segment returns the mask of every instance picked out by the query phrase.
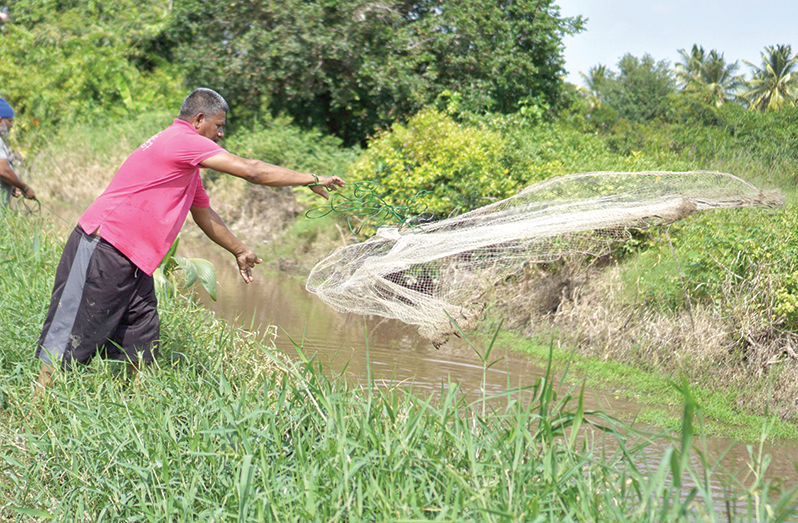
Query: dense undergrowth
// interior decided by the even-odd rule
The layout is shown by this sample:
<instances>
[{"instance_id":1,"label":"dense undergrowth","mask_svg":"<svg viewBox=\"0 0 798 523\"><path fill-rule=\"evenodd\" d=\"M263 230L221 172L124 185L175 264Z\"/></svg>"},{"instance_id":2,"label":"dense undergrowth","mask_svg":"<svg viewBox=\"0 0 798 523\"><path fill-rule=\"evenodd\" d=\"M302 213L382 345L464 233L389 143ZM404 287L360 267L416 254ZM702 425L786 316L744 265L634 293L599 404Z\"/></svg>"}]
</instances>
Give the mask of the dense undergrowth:
<instances>
[{"instance_id":1,"label":"dense undergrowth","mask_svg":"<svg viewBox=\"0 0 798 523\"><path fill-rule=\"evenodd\" d=\"M587 108L576 106L550 123L524 115L477 115L433 110L420 114L389 132L375 137L353 168L352 179L374 179L390 204L395 194L412 195L424 190L428 209L439 216L465 211L515 193L527 183L574 172L601 171L679 171L708 170L732 173L765 189L778 189L787 197L785 207L773 210L752 209L713 211L696 214L673 225L635 233L630 240L617 245L610 258L574 260L528 270L509 279L494 297L494 311L516 330L544 341L556 336L564 346L575 347L584 354L630 363L661 374L665 378L686 374L696 385L746 391L735 408L760 414L775 412L787 421L798 416L796 350L796 266L798 259L796 238L795 167L798 156L798 108L787 107L778 112L756 113L730 103L719 108L679 101L669 119L633 124L621 119L597 122ZM490 169L466 160L490 143ZM469 171L450 170L451 165L468 165Z\"/></svg>"},{"instance_id":2,"label":"dense undergrowth","mask_svg":"<svg viewBox=\"0 0 798 523\"><path fill-rule=\"evenodd\" d=\"M796 492L783 490L765 476L768 458L756 451L751 454L752 475L743 484L732 478L721 479L700 442L702 412L685 383L678 387L685 404L680 441L635 432L600 412L586 412L580 392L566 389L549 374L519 395L469 404L455 384L443 384L439 395L420 396L407 389L358 388L326 375L315 361L286 362L266 342L220 322L186 298L161 296L162 346L157 365L130 384L120 366L97 360L87 367L57 374L53 387L36 400L33 385L38 368L30 356L44 312L61 243L32 215L0 212L0 299L2 303L0 373L0 516L7 521L410 521L785 521L795 510ZM488 365L490 346L480 352Z\"/></svg>"},{"instance_id":3,"label":"dense undergrowth","mask_svg":"<svg viewBox=\"0 0 798 523\"><path fill-rule=\"evenodd\" d=\"M795 206L794 179L798 135L795 108L760 115L735 106L713 108L688 106L670 120L631 125L621 120L601 126L577 108L550 123L533 114L479 115L432 109L375 137L365 151L341 148L339 140L292 127L287 120L266 117L228 136L224 144L229 150L302 170L346 174L347 180L373 180L387 203L398 204L428 189L427 208L443 216L511 195L524 185L556 175L582 171L711 170L731 172L766 189L780 189L786 196L785 208L714 211L699 214L665 228L636 233L631 240L618 245L610 258L557 264L518 275L496 293L493 311L515 330L546 342L555 334L563 345L589 355L626 362L671 378L685 373L697 387L742 389L736 409L757 414L776 413L785 420L794 420L798 409L798 375L795 328L798 323L798 217ZM254 245L273 269L307 272L326 251L354 239L348 225L360 223L357 216L341 216L338 222L299 218L308 207L325 204L302 190L278 190L251 186L233 177L204 173L212 203L236 233ZM47 205L66 200L80 210L98 193L132 147L172 120L168 114L79 124L54 135L47 145L29 154L23 169ZM184 233L199 234L190 224Z\"/></svg>"}]
</instances>

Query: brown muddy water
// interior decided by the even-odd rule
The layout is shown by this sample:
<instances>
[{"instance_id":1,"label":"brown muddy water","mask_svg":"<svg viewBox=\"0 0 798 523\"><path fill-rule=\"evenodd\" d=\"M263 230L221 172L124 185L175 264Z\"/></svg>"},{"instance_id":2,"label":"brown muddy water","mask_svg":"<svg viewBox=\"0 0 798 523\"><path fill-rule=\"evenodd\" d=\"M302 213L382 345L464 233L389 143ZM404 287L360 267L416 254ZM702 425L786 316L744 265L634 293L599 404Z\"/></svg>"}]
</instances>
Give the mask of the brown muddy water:
<instances>
[{"instance_id":1,"label":"brown muddy water","mask_svg":"<svg viewBox=\"0 0 798 523\"><path fill-rule=\"evenodd\" d=\"M271 274L256 269L254 282L247 285L240 278L233 257L205 241L201 244L181 245L182 255L208 259L216 265L218 286L216 303L203 290L197 293L205 306L227 321L258 331L269 338L276 327L275 347L295 359L299 359L293 343L300 344L306 356L323 363L331 374L344 375L357 384L367 384L370 369L376 384L411 388L417 394L436 393L455 384L474 401L480 400L484 394L496 402L506 401L506 392L532 386L545 372L545 362L534 361L522 353L496 348L490 356L490 361L499 360L483 375L483 365L474 348L461 339L453 338L438 350L417 334L414 328L397 321L374 316L368 317L338 313L304 289L304 278L282 274ZM751 460L747 446L719 438L707 438L705 453L710 466L720 462L722 468L748 484L752 478L749 467ZM791 485L798 484L798 476L794 463L798 461L798 442L771 442L763 448L772 458L765 477ZM586 409L599 409L625 422L632 422L643 406L616 396L611 390L585 389ZM648 467L655 469L667 444L663 442L647 447ZM578 376L569 376L561 388L562 393L569 391L577 395L582 382ZM711 481L718 500L723 499L722 490L729 477L720 476ZM485 351L484 340L471 341L477 351ZM695 470L701 469L697 457L693 463Z\"/></svg>"}]
</instances>

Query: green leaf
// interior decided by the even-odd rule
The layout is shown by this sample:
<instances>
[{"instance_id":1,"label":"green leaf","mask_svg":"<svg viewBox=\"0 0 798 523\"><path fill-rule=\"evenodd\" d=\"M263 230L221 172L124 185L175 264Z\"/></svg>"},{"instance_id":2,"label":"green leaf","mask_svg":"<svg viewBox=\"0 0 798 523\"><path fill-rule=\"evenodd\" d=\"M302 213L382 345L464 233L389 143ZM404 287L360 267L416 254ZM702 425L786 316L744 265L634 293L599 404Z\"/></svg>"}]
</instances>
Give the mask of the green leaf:
<instances>
[{"instance_id":1,"label":"green leaf","mask_svg":"<svg viewBox=\"0 0 798 523\"><path fill-rule=\"evenodd\" d=\"M196 258L191 258L190 261L194 264L198 276L204 287L214 301L216 301L216 284L215 269L213 264L207 260Z\"/></svg>"},{"instance_id":2,"label":"green leaf","mask_svg":"<svg viewBox=\"0 0 798 523\"><path fill-rule=\"evenodd\" d=\"M15 507L9 507L10 509L22 514L47 519L54 519L55 516L47 512L35 509Z\"/></svg>"},{"instance_id":3,"label":"green leaf","mask_svg":"<svg viewBox=\"0 0 798 523\"><path fill-rule=\"evenodd\" d=\"M165 272L168 272L173 264L173 258L178 246L179 240L179 233L174 242L158 267L163 267Z\"/></svg>"},{"instance_id":4,"label":"green leaf","mask_svg":"<svg viewBox=\"0 0 798 523\"><path fill-rule=\"evenodd\" d=\"M157 292L162 292L171 297L174 293L174 289L173 285L169 282L164 273L163 267L159 266L153 273L153 277L155 288Z\"/></svg>"},{"instance_id":5,"label":"green leaf","mask_svg":"<svg viewBox=\"0 0 798 523\"><path fill-rule=\"evenodd\" d=\"M192 285L196 282L198 276L196 267L192 261L186 258L178 256L174 256L173 259L176 264L183 270L185 277L185 286L188 287Z\"/></svg>"}]
</instances>

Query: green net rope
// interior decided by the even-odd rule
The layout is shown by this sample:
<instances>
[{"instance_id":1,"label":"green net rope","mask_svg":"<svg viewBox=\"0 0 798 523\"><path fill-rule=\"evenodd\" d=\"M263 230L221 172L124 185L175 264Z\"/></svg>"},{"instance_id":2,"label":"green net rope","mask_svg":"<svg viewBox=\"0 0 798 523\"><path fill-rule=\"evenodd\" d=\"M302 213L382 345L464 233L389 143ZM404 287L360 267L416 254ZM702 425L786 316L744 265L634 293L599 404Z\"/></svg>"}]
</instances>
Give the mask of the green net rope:
<instances>
[{"instance_id":1,"label":"green net rope","mask_svg":"<svg viewBox=\"0 0 798 523\"><path fill-rule=\"evenodd\" d=\"M428 205L421 200L431 191L418 191L406 204L396 205L386 202L378 193L379 185L371 181L347 182L343 190L331 193L328 205L311 208L305 212L305 216L310 219L320 219L332 213L338 213L346 216L347 225L352 233L357 235L365 228L376 228L383 226L405 226L412 227L425 218Z\"/></svg>"}]
</instances>

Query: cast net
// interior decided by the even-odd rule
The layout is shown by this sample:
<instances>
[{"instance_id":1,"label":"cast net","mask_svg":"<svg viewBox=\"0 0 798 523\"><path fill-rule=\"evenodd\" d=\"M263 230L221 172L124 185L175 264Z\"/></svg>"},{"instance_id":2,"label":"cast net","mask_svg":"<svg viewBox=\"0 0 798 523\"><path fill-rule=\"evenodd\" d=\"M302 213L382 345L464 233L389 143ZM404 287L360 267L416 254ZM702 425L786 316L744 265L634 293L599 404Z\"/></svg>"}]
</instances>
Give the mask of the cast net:
<instances>
[{"instance_id":1,"label":"cast net","mask_svg":"<svg viewBox=\"0 0 798 523\"><path fill-rule=\"evenodd\" d=\"M461 215L430 223L401 227L382 227L368 240L336 249L323 258L311 271L305 287L334 309L343 312L394 318L418 327L419 333L439 347L455 330L450 317L464 330L473 327L484 307L484 296L495 284L520 271L527 264L546 263L576 255L599 256L607 254L612 244L630 238L630 231L675 222L699 210L756 206L773 207L783 204L783 196L776 191L761 191L751 184L733 175L715 172L695 171L691 172L590 172L552 178L526 188L514 196Z\"/></svg>"}]
</instances>

